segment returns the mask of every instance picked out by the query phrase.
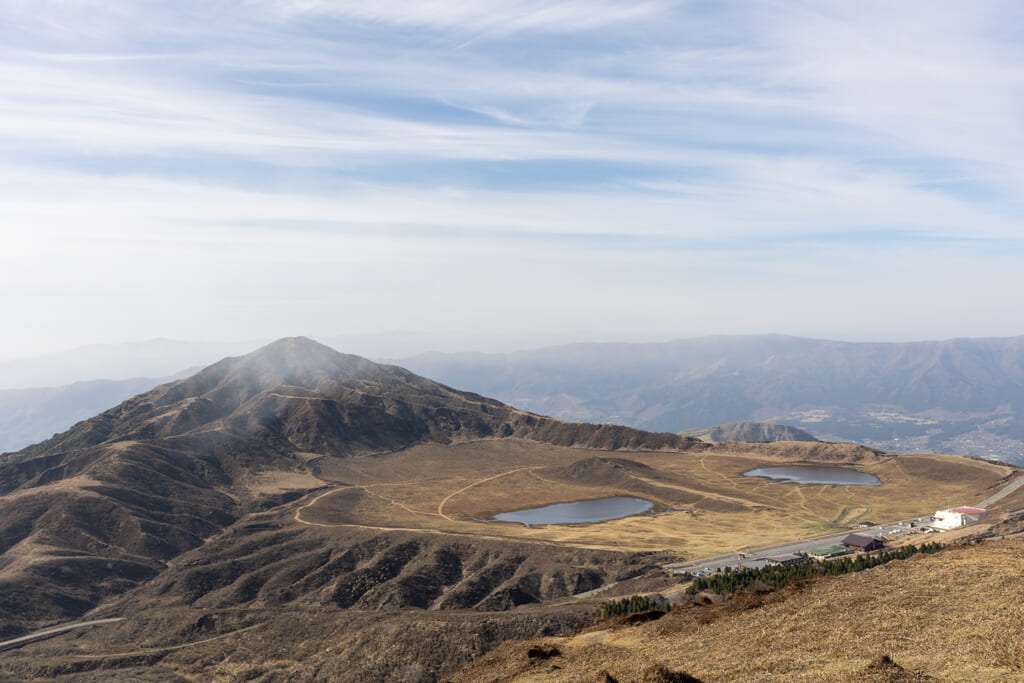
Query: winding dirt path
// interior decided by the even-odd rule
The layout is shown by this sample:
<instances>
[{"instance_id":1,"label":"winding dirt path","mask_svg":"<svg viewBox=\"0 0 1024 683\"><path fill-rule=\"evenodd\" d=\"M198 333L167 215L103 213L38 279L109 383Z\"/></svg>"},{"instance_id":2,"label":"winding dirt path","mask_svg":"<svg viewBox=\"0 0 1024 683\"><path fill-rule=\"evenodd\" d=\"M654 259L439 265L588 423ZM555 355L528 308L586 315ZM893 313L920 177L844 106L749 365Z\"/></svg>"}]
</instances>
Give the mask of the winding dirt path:
<instances>
[{"instance_id":1,"label":"winding dirt path","mask_svg":"<svg viewBox=\"0 0 1024 683\"><path fill-rule=\"evenodd\" d=\"M300 523L313 526L320 526L329 527L334 525L310 522L301 518L301 512L306 509L314 505L322 499L341 490L356 487L348 486L337 486L317 495L307 503L297 508L294 514L294 520Z\"/></svg>"},{"instance_id":2,"label":"winding dirt path","mask_svg":"<svg viewBox=\"0 0 1024 683\"><path fill-rule=\"evenodd\" d=\"M535 469L541 469L543 466L526 466L504 472L481 479L461 488L445 497L439 504L437 510L438 515L450 521L456 521L455 519L445 514L443 511L444 506L454 497L478 485L518 472Z\"/></svg>"}]
</instances>

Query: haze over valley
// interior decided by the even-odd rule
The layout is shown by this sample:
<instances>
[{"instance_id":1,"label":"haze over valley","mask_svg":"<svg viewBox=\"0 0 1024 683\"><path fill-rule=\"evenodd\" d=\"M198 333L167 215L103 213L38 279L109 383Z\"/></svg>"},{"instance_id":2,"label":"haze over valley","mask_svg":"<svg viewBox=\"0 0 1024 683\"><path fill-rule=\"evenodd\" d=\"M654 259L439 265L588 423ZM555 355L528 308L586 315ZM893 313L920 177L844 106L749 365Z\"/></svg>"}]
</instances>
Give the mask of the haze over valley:
<instances>
[{"instance_id":1,"label":"haze over valley","mask_svg":"<svg viewBox=\"0 0 1024 683\"><path fill-rule=\"evenodd\" d=\"M711 337L652 344L597 344L575 345L504 354L426 354L398 361L406 367L436 379L496 397L521 407L564 419L619 423L657 431L684 431L744 420L778 422L799 427L822 439L852 441L893 452L952 452L1024 464L1024 337L905 343L852 343L777 336L744 337Z\"/></svg>"},{"instance_id":2,"label":"haze over valley","mask_svg":"<svg viewBox=\"0 0 1024 683\"><path fill-rule=\"evenodd\" d=\"M840 342L777 336L699 338L647 344L584 344L502 353L428 353L399 359L393 362L448 385L499 398L510 405L565 420L620 424L648 430L675 432L697 431L732 422L759 421L790 425L825 441L852 441L890 452L951 452L1024 465L1024 368L1021 351L1024 337L882 344ZM38 441L163 380L136 379L86 382L62 388L0 391L0 426L0 450L14 450ZM117 377L132 371L158 371L209 354L212 344L164 343L167 350L158 354L152 344L111 347L104 370ZM89 360L97 351L65 352L66 379L84 379ZM797 434L761 435L744 432L749 441L803 439ZM115 363L118 355L127 359L122 370ZM327 338L334 345L347 339Z\"/></svg>"}]
</instances>

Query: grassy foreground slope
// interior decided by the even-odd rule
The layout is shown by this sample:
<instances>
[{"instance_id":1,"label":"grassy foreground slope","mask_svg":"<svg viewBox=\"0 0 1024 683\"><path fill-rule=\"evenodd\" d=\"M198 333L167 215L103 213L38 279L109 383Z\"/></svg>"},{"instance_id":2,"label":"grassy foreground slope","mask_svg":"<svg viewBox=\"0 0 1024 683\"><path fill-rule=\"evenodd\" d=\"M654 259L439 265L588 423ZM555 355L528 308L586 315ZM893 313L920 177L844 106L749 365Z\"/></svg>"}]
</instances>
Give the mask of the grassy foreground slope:
<instances>
[{"instance_id":1,"label":"grassy foreground slope","mask_svg":"<svg viewBox=\"0 0 1024 683\"><path fill-rule=\"evenodd\" d=\"M1024 581L1024 538L950 548L935 555L918 556L872 569L761 595L742 595L720 605L694 607L670 613L662 619L637 626L599 624L572 637L508 643L458 672L451 681L605 681L604 671L618 681L638 681L655 662L705 681L1015 681L1024 680ZM544 660L526 655L536 645L557 649L558 655Z\"/></svg>"}]
</instances>

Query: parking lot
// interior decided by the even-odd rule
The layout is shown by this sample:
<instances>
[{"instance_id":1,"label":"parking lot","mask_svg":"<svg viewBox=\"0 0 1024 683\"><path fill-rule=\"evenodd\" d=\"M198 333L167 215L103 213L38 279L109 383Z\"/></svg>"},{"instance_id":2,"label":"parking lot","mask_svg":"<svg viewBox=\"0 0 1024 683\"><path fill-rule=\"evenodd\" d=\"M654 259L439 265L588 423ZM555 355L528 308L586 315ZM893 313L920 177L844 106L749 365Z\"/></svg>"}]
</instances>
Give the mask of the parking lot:
<instances>
[{"instance_id":1,"label":"parking lot","mask_svg":"<svg viewBox=\"0 0 1024 683\"><path fill-rule=\"evenodd\" d=\"M933 519L929 516L924 516L915 519L863 528L854 527L832 535L801 540L780 545L748 550L686 563L664 565L666 572L675 575L686 573L702 576L721 571L728 567L735 570L745 561L786 554L808 553L824 546L839 544L848 536L853 533L875 537L894 539L913 533L933 533L926 530Z\"/></svg>"}]
</instances>

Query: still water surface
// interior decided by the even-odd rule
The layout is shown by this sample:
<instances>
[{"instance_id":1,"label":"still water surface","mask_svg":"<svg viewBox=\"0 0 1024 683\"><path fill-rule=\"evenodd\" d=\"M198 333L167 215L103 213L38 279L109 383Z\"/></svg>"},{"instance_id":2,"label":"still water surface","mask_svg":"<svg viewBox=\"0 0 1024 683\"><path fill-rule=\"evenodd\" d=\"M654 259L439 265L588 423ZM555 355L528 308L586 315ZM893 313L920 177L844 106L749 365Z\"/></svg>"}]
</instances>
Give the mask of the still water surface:
<instances>
[{"instance_id":1,"label":"still water surface","mask_svg":"<svg viewBox=\"0 0 1024 683\"><path fill-rule=\"evenodd\" d=\"M649 501L633 497L624 497L620 496L601 499L550 505L543 507L496 514L492 520L522 523L526 526L546 524L568 524L600 522L644 513L650 511L654 505Z\"/></svg>"},{"instance_id":2,"label":"still water surface","mask_svg":"<svg viewBox=\"0 0 1024 683\"><path fill-rule=\"evenodd\" d=\"M782 480L787 483L814 484L856 485L865 485L876 486L881 485L881 481L873 475L850 468L829 466L779 466L758 468L744 473L745 476L760 477L765 477Z\"/></svg>"}]
</instances>

